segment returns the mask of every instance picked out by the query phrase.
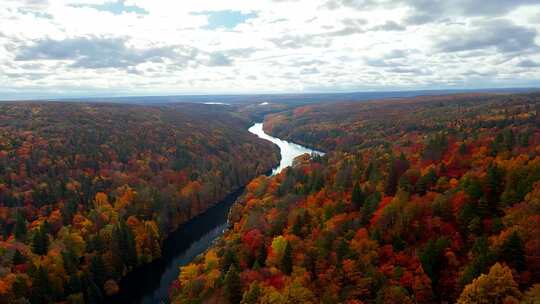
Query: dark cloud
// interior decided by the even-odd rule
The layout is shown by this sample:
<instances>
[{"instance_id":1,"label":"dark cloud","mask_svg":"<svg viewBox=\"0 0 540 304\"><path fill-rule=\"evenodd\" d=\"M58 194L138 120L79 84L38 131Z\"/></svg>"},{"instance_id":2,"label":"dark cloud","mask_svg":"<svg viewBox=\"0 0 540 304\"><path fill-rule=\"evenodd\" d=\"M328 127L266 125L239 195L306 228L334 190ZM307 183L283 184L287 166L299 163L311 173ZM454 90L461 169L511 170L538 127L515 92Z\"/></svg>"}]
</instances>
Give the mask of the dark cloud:
<instances>
[{"instance_id":1,"label":"dark cloud","mask_svg":"<svg viewBox=\"0 0 540 304\"><path fill-rule=\"evenodd\" d=\"M341 21L343 27L336 29L337 28L332 26L324 28L330 31L322 34L323 35L329 37L346 36L355 34L360 33L364 33L365 31L362 27L367 24L367 21L363 19L355 19L347 18Z\"/></svg>"},{"instance_id":2,"label":"dark cloud","mask_svg":"<svg viewBox=\"0 0 540 304\"><path fill-rule=\"evenodd\" d=\"M399 65L386 60L378 58L365 58L364 61L365 64L374 67L390 67Z\"/></svg>"},{"instance_id":3,"label":"dark cloud","mask_svg":"<svg viewBox=\"0 0 540 304\"><path fill-rule=\"evenodd\" d=\"M403 49L394 49L384 55L384 58L389 59L402 58L406 57L410 54L416 51L417 50Z\"/></svg>"},{"instance_id":4,"label":"dark cloud","mask_svg":"<svg viewBox=\"0 0 540 304\"><path fill-rule=\"evenodd\" d=\"M535 68L540 67L540 62L538 62L527 59L522 61L517 64L518 67L529 68Z\"/></svg>"},{"instance_id":5,"label":"dark cloud","mask_svg":"<svg viewBox=\"0 0 540 304\"><path fill-rule=\"evenodd\" d=\"M332 10L342 8L346 8L360 10L366 10L383 7L388 8L403 6L409 7L411 14L404 19L406 23L412 25L419 25L450 17L461 16L501 16L506 14L523 5L529 5L540 4L538 0L488 0L484 1L476 0L329 0L322 6Z\"/></svg>"},{"instance_id":6,"label":"dark cloud","mask_svg":"<svg viewBox=\"0 0 540 304\"><path fill-rule=\"evenodd\" d=\"M337 32L331 32L327 33L319 34L291 35L286 35L282 37L268 40L273 43L277 46L281 48L287 48L298 49L306 47L329 47L331 44L329 40L324 38L324 36L333 36Z\"/></svg>"},{"instance_id":7,"label":"dark cloud","mask_svg":"<svg viewBox=\"0 0 540 304\"><path fill-rule=\"evenodd\" d=\"M174 46L160 47L153 47L141 49L129 46L126 38L84 37L61 40L45 39L36 41L33 45L20 49L16 56L15 60L20 61L45 60L72 60L71 67L96 69L103 68L125 68L132 67L145 62L163 62L164 59L171 59L178 63L186 63L197 55L197 51L192 49L186 49L180 50Z\"/></svg>"},{"instance_id":8,"label":"dark cloud","mask_svg":"<svg viewBox=\"0 0 540 304\"><path fill-rule=\"evenodd\" d=\"M538 48L535 42L536 30L516 25L507 20L501 19L478 23L472 30L464 31L448 35L436 42L436 49L443 52L457 52L490 48L495 48L498 52L505 53L524 51Z\"/></svg>"},{"instance_id":9,"label":"dark cloud","mask_svg":"<svg viewBox=\"0 0 540 304\"><path fill-rule=\"evenodd\" d=\"M361 9L365 9L373 7L378 2L371 0L330 0L325 3L324 7L325 7L332 10L337 9L343 7L356 9L360 10Z\"/></svg>"},{"instance_id":10,"label":"dark cloud","mask_svg":"<svg viewBox=\"0 0 540 304\"><path fill-rule=\"evenodd\" d=\"M398 60L403 59L408 57L408 55L415 52L415 50L405 49L394 49L389 52L380 54L378 57L369 57L363 58L365 64L370 66L377 67L396 67L403 66L405 65Z\"/></svg>"},{"instance_id":11,"label":"dark cloud","mask_svg":"<svg viewBox=\"0 0 540 304\"><path fill-rule=\"evenodd\" d=\"M539 4L538 0L491 0L487 1L465 0L405 0L404 2L413 8L425 12L433 14L439 12L442 14L451 15L480 16L497 16L504 15L521 6L531 4Z\"/></svg>"},{"instance_id":12,"label":"dark cloud","mask_svg":"<svg viewBox=\"0 0 540 304\"><path fill-rule=\"evenodd\" d=\"M6 2L10 3L16 3L16 9L19 13L28 14L32 14L37 17L42 18L46 18L50 19L53 17L47 13L48 7L49 9L50 4L48 0L2 0L2 3Z\"/></svg>"},{"instance_id":13,"label":"dark cloud","mask_svg":"<svg viewBox=\"0 0 540 304\"><path fill-rule=\"evenodd\" d=\"M207 66L215 67L220 66L230 66L234 63L233 62L229 57L224 54L220 52L210 53L209 59L206 63Z\"/></svg>"},{"instance_id":14,"label":"dark cloud","mask_svg":"<svg viewBox=\"0 0 540 304\"><path fill-rule=\"evenodd\" d=\"M357 19L345 18L347 19L343 19L342 22L345 26L352 27L357 27L362 26L368 24L368 21L364 19Z\"/></svg>"},{"instance_id":15,"label":"dark cloud","mask_svg":"<svg viewBox=\"0 0 540 304\"><path fill-rule=\"evenodd\" d=\"M235 49L229 49L208 53L205 54L208 56L206 59L200 60L200 64L212 67L225 66L233 66L235 59L246 59L250 58L250 57L259 50L256 48L237 48Z\"/></svg>"},{"instance_id":16,"label":"dark cloud","mask_svg":"<svg viewBox=\"0 0 540 304\"><path fill-rule=\"evenodd\" d=\"M226 56L233 57L248 58L259 50L260 49L254 48L238 48L236 49L229 49L223 52Z\"/></svg>"},{"instance_id":17,"label":"dark cloud","mask_svg":"<svg viewBox=\"0 0 540 304\"><path fill-rule=\"evenodd\" d=\"M25 10L30 9L41 9L45 8L49 6L49 1L47 0L7 0L10 2L17 2L17 3L21 9Z\"/></svg>"},{"instance_id":18,"label":"dark cloud","mask_svg":"<svg viewBox=\"0 0 540 304\"><path fill-rule=\"evenodd\" d=\"M393 21L387 21L386 23L370 28L371 31L403 31L407 28Z\"/></svg>"},{"instance_id":19,"label":"dark cloud","mask_svg":"<svg viewBox=\"0 0 540 304\"><path fill-rule=\"evenodd\" d=\"M4 74L10 78L16 78L30 80L34 81L37 80L45 78L50 75L51 75L51 73L43 72L30 72L26 73L22 72L24 73L6 73Z\"/></svg>"},{"instance_id":20,"label":"dark cloud","mask_svg":"<svg viewBox=\"0 0 540 304\"><path fill-rule=\"evenodd\" d=\"M479 1L472 1L462 0L458 2L458 6L463 8L463 13L470 16L479 15L503 15L521 6L529 4L540 4L538 0L501 0Z\"/></svg>"},{"instance_id":21,"label":"dark cloud","mask_svg":"<svg viewBox=\"0 0 540 304\"><path fill-rule=\"evenodd\" d=\"M330 26L323 26L323 28L328 31L315 34L309 34L301 36L287 36L288 39L284 41L290 45L289 47L294 46L295 49L301 45L297 42L306 42L311 46L320 47L324 47L329 46L329 41L323 37L329 38L334 37L347 36L357 34L365 33L367 31L363 28L368 22L363 19L355 19L347 18L341 21L342 27ZM279 42L280 38L275 42Z\"/></svg>"},{"instance_id":22,"label":"dark cloud","mask_svg":"<svg viewBox=\"0 0 540 304\"><path fill-rule=\"evenodd\" d=\"M357 27L344 27L344 28L337 30L325 33L323 34L326 36L332 37L347 36L355 34L363 33L366 31L361 28Z\"/></svg>"},{"instance_id":23,"label":"dark cloud","mask_svg":"<svg viewBox=\"0 0 540 304\"><path fill-rule=\"evenodd\" d=\"M423 75L427 75L431 74L431 72L427 70L419 68L409 67L394 67L386 70L393 73L404 74L408 74Z\"/></svg>"},{"instance_id":24,"label":"dark cloud","mask_svg":"<svg viewBox=\"0 0 540 304\"><path fill-rule=\"evenodd\" d=\"M405 23L409 25L420 25L424 24L429 23L436 20L436 16L423 13L419 14L413 14L405 18Z\"/></svg>"},{"instance_id":25,"label":"dark cloud","mask_svg":"<svg viewBox=\"0 0 540 304\"><path fill-rule=\"evenodd\" d=\"M501 16L506 14L521 6L531 4L539 4L539 0L491 0L487 1L465 0L404 0L398 2L408 6L413 13L404 20L409 24L418 25L428 23L437 20L458 16Z\"/></svg>"}]
</instances>

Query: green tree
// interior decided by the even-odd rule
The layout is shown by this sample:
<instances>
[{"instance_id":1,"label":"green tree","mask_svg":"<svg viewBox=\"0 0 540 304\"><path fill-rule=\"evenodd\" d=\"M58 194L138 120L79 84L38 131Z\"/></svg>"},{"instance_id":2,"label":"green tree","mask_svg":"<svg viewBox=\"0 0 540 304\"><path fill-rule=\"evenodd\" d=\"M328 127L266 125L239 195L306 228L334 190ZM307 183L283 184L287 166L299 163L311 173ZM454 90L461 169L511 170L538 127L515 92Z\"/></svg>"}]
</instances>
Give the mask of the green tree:
<instances>
[{"instance_id":1,"label":"green tree","mask_svg":"<svg viewBox=\"0 0 540 304\"><path fill-rule=\"evenodd\" d=\"M136 266L138 262L138 259L136 249L135 241L132 230L127 226L125 222L122 221L114 227L112 235L114 250L113 248L113 253L119 256L123 265L129 269Z\"/></svg>"},{"instance_id":2,"label":"green tree","mask_svg":"<svg viewBox=\"0 0 540 304\"><path fill-rule=\"evenodd\" d=\"M27 229L26 220L21 212L18 212L16 218L16 222L15 226L14 233L15 238L19 241L24 241L26 238L27 233Z\"/></svg>"},{"instance_id":3,"label":"green tree","mask_svg":"<svg viewBox=\"0 0 540 304\"><path fill-rule=\"evenodd\" d=\"M355 210L359 210L362 206L364 202L365 198L365 196L358 182L356 182L353 187L351 201L353 204Z\"/></svg>"},{"instance_id":4,"label":"green tree","mask_svg":"<svg viewBox=\"0 0 540 304\"><path fill-rule=\"evenodd\" d=\"M490 165L487 170L486 183L486 196L487 200L492 207L495 207L493 211L496 211L496 203L500 201L501 190L504 189L503 184L504 173L503 170L496 166Z\"/></svg>"},{"instance_id":5,"label":"green tree","mask_svg":"<svg viewBox=\"0 0 540 304\"><path fill-rule=\"evenodd\" d=\"M32 283L32 287L30 293L30 299L31 303L36 304L43 304L51 302L51 290L47 270L40 266L32 271L31 270Z\"/></svg>"},{"instance_id":6,"label":"green tree","mask_svg":"<svg viewBox=\"0 0 540 304\"><path fill-rule=\"evenodd\" d=\"M44 227L39 227L41 228L36 229L33 236L31 246L33 252L38 255L43 255L47 254L49 243L49 239L47 234L43 228Z\"/></svg>"},{"instance_id":7,"label":"green tree","mask_svg":"<svg viewBox=\"0 0 540 304\"><path fill-rule=\"evenodd\" d=\"M289 242L287 242L281 263L281 268L284 273L288 275L292 274L293 264L293 255L292 248Z\"/></svg>"},{"instance_id":8,"label":"green tree","mask_svg":"<svg viewBox=\"0 0 540 304\"><path fill-rule=\"evenodd\" d=\"M440 274L441 269L444 267L444 262L445 260L444 253L449 244L448 240L444 238L439 238L435 241L430 239L420 254L420 261L422 262L422 266L425 272L430 278L433 286L437 286L438 281Z\"/></svg>"},{"instance_id":9,"label":"green tree","mask_svg":"<svg viewBox=\"0 0 540 304\"><path fill-rule=\"evenodd\" d=\"M224 281L224 293L226 298L230 304L235 304L239 303L242 299L242 288L239 274L235 266L231 265L225 276Z\"/></svg>"},{"instance_id":10,"label":"green tree","mask_svg":"<svg viewBox=\"0 0 540 304\"><path fill-rule=\"evenodd\" d=\"M102 302L103 300L103 295L96 283L91 280L88 280L88 284L86 290L85 299L87 304L97 304Z\"/></svg>"},{"instance_id":11,"label":"green tree","mask_svg":"<svg viewBox=\"0 0 540 304\"><path fill-rule=\"evenodd\" d=\"M107 272L105 264L101 256L102 255L96 255L91 259L90 269L94 281L98 286L102 287L105 282L107 278Z\"/></svg>"},{"instance_id":12,"label":"green tree","mask_svg":"<svg viewBox=\"0 0 540 304\"><path fill-rule=\"evenodd\" d=\"M437 180L437 176L435 170L431 167L426 174L420 177L416 184L416 191L421 194L425 194L436 182Z\"/></svg>"},{"instance_id":13,"label":"green tree","mask_svg":"<svg viewBox=\"0 0 540 304\"><path fill-rule=\"evenodd\" d=\"M242 299L241 304L256 304L261 294L261 290L259 285L256 281L250 285L249 291L248 289L243 295Z\"/></svg>"},{"instance_id":14,"label":"green tree","mask_svg":"<svg viewBox=\"0 0 540 304\"><path fill-rule=\"evenodd\" d=\"M224 253L221 263L221 268L223 271L227 271L233 265L237 267L239 266L238 258L235 252L232 248L227 248ZM264 246L260 246L263 247L264 249Z\"/></svg>"},{"instance_id":15,"label":"green tree","mask_svg":"<svg viewBox=\"0 0 540 304\"><path fill-rule=\"evenodd\" d=\"M398 173L396 167L393 163L395 162L391 160L391 164L389 172L385 186L385 194L389 196L393 196L396 192L399 179Z\"/></svg>"},{"instance_id":16,"label":"green tree","mask_svg":"<svg viewBox=\"0 0 540 304\"><path fill-rule=\"evenodd\" d=\"M28 292L28 284L27 279L21 276L17 276L15 280L12 285L12 289L15 296L16 297L18 298L26 296Z\"/></svg>"},{"instance_id":17,"label":"green tree","mask_svg":"<svg viewBox=\"0 0 540 304\"><path fill-rule=\"evenodd\" d=\"M66 285L66 289L67 293L72 294L76 294L82 292L82 287L83 289L82 282L80 276L76 273L72 273L70 276L68 281Z\"/></svg>"},{"instance_id":18,"label":"green tree","mask_svg":"<svg viewBox=\"0 0 540 304\"><path fill-rule=\"evenodd\" d=\"M523 241L517 232L513 232L503 244L501 250L501 259L509 264L514 266L518 270L524 270L526 267L525 254L523 245Z\"/></svg>"},{"instance_id":19,"label":"green tree","mask_svg":"<svg viewBox=\"0 0 540 304\"><path fill-rule=\"evenodd\" d=\"M15 252L12 259L12 263L15 265L23 264L26 260L26 258L21 254L19 250L15 250Z\"/></svg>"},{"instance_id":20,"label":"green tree","mask_svg":"<svg viewBox=\"0 0 540 304\"><path fill-rule=\"evenodd\" d=\"M489 247L487 238L484 236L477 238L473 246L472 251L474 257L472 261L465 269L459 281L459 285L463 286L470 283L473 279L488 269L489 265L492 265L496 258L495 253L491 251Z\"/></svg>"}]
</instances>

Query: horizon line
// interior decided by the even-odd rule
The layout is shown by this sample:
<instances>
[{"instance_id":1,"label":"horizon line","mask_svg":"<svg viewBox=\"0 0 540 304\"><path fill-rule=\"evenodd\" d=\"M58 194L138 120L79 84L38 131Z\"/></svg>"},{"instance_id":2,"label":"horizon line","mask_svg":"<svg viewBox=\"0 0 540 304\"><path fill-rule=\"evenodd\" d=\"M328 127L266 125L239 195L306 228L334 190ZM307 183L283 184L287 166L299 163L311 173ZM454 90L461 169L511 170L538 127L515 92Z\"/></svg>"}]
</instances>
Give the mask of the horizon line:
<instances>
[{"instance_id":1,"label":"horizon line","mask_svg":"<svg viewBox=\"0 0 540 304\"><path fill-rule=\"evenodd\" d=\"M522 87L499 87L477 88L450 88L428 89L420 89L387 90L381 89L382 90L347 91L334 91L312 92L306 92L256 93L199 93L173 94L175 93L161 95L155 94L150 94L132 95L128 94L122 95L93 95L46 97L24 98L10 98L4 99L0 96L0 102L5 102L14 101L18 102L41 101L63 101L92 100L107 99L114 100L136 98L178 98L201 97L248 97L252 96L256 97L269 96L293 96L336 95L359 94L375 94L379 93L384 94L396 93L447 92L451 93L470 92L479 92L488 93L491 91L540 91L540 86L536 87L532 86Z\"/></svg>"}]
</instances>

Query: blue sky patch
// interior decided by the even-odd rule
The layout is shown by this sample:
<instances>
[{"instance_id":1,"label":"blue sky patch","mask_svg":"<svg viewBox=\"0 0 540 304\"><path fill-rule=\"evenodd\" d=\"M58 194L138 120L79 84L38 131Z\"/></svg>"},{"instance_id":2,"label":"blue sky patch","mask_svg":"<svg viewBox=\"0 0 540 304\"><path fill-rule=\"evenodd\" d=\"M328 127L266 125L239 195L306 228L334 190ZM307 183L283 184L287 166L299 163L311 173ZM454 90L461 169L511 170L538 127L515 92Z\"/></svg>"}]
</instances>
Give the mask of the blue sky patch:
<instances>
[{"instance_id":1,"label":"blue sky patch","mask_svg":"<svg viewBox=\"0 0 540 304\"><path fill-rule=\"evenodd\" d=\"M100 11L106 11L111 13L115 15L119 15L123 13L149 14L146 10L145 10L139 7L131 5L125 5L125 4L123 0L118 0L120 1L113 2L109 2L104 4L98 5L76 5L79 7L88 6L86 7L91 7Z\"/></svg>"},{"instance_id":2,"label":"blue sky patch","mask_svg":"<svg viewBox=\"0 0 540 304\"><path fill-rule=\"evenodd\" d=\"M227 10L221 11L206 11L195 13L197 15L208 15L208 25L203 28L207 29L214 30L219 28L232 29L238 25L244 23L246 20L257 17L257 13L243 13L239 11Z\"/></svg>"}]
</instances>

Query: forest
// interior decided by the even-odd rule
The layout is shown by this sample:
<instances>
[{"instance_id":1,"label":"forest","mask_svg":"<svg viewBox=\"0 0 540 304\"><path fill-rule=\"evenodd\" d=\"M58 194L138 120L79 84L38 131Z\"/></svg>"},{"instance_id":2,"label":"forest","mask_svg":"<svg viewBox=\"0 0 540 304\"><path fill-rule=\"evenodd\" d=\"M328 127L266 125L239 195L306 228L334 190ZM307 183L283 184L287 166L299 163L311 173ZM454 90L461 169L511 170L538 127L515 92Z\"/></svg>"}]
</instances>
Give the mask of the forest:
<instances>
[{"instance_id":1,"label":"forest","mask_svg":"<svg viewBox=\"0 0 540 304\"><path fill-rule=\"evenodd\" d=\"M540 93L525 94L466 94L377 101L310 104L265 116L265 130L274 136L326 151L323 157L302 156L296 159L294 166L273 177L261 176L252 181L239 201L234 205L229 217L231 227L213 247L184 267L170 291L172 303L346 303L350 304L435 303L540 303Z\"/></svg>"},{"instance_id":2,"label":"forest","mask_svg":"<svg viewBox=\"0 0 540 304\"><path fill-rule=\"evenodd\" d=\"M278 148L247 133L249 121L223 107L188 104L152 106L54 102L0 103L0 237L0 303L100 303L105 296L118 292L118 281L135 267L160 257L162 243L169 233L257 176L268 172L279 160Z\"/></svg>"}]
</instances>

